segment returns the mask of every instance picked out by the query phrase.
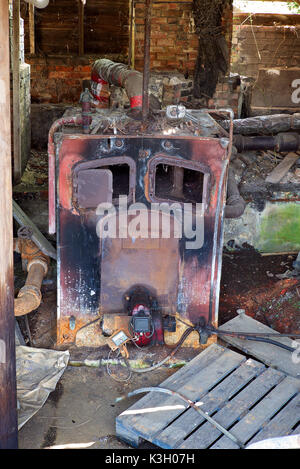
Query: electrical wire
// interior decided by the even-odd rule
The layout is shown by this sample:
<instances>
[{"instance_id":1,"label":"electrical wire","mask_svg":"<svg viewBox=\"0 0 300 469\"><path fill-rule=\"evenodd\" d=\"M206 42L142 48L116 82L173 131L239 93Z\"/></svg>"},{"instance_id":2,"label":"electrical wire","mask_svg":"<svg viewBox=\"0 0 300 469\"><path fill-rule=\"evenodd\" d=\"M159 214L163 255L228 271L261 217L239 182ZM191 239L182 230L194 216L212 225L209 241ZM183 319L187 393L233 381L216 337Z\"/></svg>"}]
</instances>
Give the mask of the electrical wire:
<instances>
[{"instance_id":1,"label":"electrical wire","mask_svg":"<svg viewBox=\"0 0 300 469\"><path fill-rule=\"evenodd\" d=\"M162 360L156 364L151 366L147 368L140 369L136 369L131 367L129 361L125 358L123 359L125 364L129 371L129 375L125 379L121 379L114 376L111 371L108 362L106 367L109 375L115 380L120 382L127 381L132 377L132 373L144 373L156 370L165 364L169 359L173 357L182 345L187 338L195 329L194 327L189 327L191 328L186 329L182 335L175 348ZM108 357L109 360L111 352L111 350Z\"/></svg>"},{"instance_id":2,"label":"electrical wire","mask_svg":"<svg viewBox=\"0 0 300 469\"><path fill-rule=\"evenodd\" d=\"M213 328L207 328L212 333L218 335L227 335L235 337L242 339L262 342L271 344L272 345L277 346L286 350L292 353L295 351L295 348L289 346L280 342L271 339L268 337L274 337L278 338L283 337L300 337L300 334L285 333L281 334L277 333L253 333L249 332L227 331L221 330Z\"/></svg>"},{"instance_id":3,"label":"electrical wire","mask_svg":"<svg viewBox=\"0 0 300 469\"><path fill-rule=\"evenodd\" d=\"M116 381L121 382L126 382L130 380L132 375L132 371L131 367L128 367L126 361L128 360L124 359L125 361L126 367L128 371L128 376L125 378L124 379L116 376L116 375L113 374L109 366L109 362L106 363L106 368L108 375ZM107 359L110 360L111 358L112 350L110 350ZM117 354L116 358L119 358L120 354L120 350L118 348L118 356Z\"/></svg>"},{"instance_id":4,"label":"electrical wire","mask_svg":"<svg viewBox=\"0 0 300 469\"><path fill-rule=\"evenodd\" d=\"M271 344L279 347L291 352L295 352L295 348L290 347L286 345L273 340L267 338L259 337L248 336L246 337L242 337L247 340L258 341Z\"/></svg>"},{"instance_id":5,"label":"electrical wire","mask_svg":"<svg viewBox=\"0 0 300 469\"><path fill-rule=\"evenodd\" d=\"M215 328L212 326L207 326L207 331L219 335L219 334L236 336L240 336L267 337L289 337L300 338L300 334L294 333L276 333L254 332L232 331L222 330Z\"/></svg>"},{"instance_id":6,"label":"electrical wire","mask_svg":"<svg viewBox=\"0 0 300 469\"><path fill-rule=\"evenodd\" d=\"M131 367L130 366L128 361L127 360L127 365L133 373L144 373L152 371L159 368L171 358L173 357L182 345L183 343L190 334L190 333L194 331L196 329L191 327L185 331L184 332L176 347L174 348L170 354L169 354L162 360L156 364L151 366L151 367L140 369L135 369ZM126 364L126 360L125 358L125 362Z\"/></svg>"}]
</instances>

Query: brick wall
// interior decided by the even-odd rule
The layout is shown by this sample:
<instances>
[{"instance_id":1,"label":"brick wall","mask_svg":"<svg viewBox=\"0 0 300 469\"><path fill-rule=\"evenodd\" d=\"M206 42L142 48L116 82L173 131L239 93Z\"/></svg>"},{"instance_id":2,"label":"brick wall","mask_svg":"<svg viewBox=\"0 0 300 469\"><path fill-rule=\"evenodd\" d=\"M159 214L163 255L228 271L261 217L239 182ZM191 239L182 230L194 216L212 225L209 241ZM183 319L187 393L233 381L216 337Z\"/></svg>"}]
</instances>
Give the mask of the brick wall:
<instances>
[{"instance_id":1,"label":"brick wall","mask_svg":"<svg viewBox=\"0 0 300 469\"><path fill-rule=\"evenodd\" d=\"M57 104L65 103L69 104L78 103L82 89L83 84L83 80L90 80L91 74L91 64L99 57L85 56L81 57L75 56L58 56L52 57L28 56L27 61L31 66L31 98L33 103L53 103ZM112 60L121 61L126 60L121 56L109 56Z\"/></svg>"},{"instance_id":2,"label":"brick wall","mask_svg":"<svg viewBox=\"0 0 300 469\"><path fill-rule=\"evenodd\" d=\"M173 1L161 0L161 3L152 3L151 22L151 58L152 90L159 95L163 104L168 104L172 96L174 103L180 102L189 106L208 105L205 99L201 102L193 100L193 78L198 48L198 37L195 32L192 8L192 0ZM31 67L31 91L33 103L63 103L70 104L78 102L82 88L82 80L89 80L91 65L98 56L57 55L53 56L31 56L27 54L26 58ZM144 9L144 0L136 1L135 18L135 68L142 71L143 69ZM209 106L227 107L233 105L237 111L237 97L238 89L229 78L225 78L220 81L213 100L210 100ZM232 11L229 6L224 12L223 25L230 50L232 27ZM127 63L127 57L121 54L99 55L117 61Z\"/></svg>"},{"instance_id":3,"label":"brick wall","mask_svg":"<svg viewBox=\"0 0 300 469\"><path fill-rule=\"evenodd\" d=\"M260 25L252 25L247 24L239 25L234 24L233 27L232 50L231 57L231 70L242 75L250 76L256 79L261 68L269 68L284 67L289 68L299 66L300 62L300 25L293 26L289 25L268 26Z\"/></svg>"},{"instance_id":4,"label":"brick wall","mask_svg":"<svg viewBox=\"0 0 300 469\"><path fill-rule=\"evenodd\" d=\"M151 18L151 50L150 48L151 60L150 65L152 70L176 70L183 73L189 73L193 74L197 56L198 42L198 37L194 31L194 23L192 9L192 0L181 2L171 2L166 0L161 0L163 2L152 5ZM144 49L143 45L144 35L144 2L136 2L135 17L135 68L139 70L143 69L143 57Z\"/></svg>"},{"instance_id":5,"label":"brick wall","mask_svg":"<svg viewBox=\"0 0 300 469\"><path fill-rule=\"evenodd\" d=\"M238 74L233 76L222 77L217 85L216 91L212 99L208 100L208 108L230 108L233 110L236 117L240 117L241 105L241 87L240 78Z\"/></svg>"},{"instance_id":6,"label":"brick wall","mask_svg":"<svg viewBox=\"0 0 300 469\"><path fill-rule=\"evenodd\" d=\"M257 14L252 17L252 23L242 15L234 15L231 60L231 70L236 73L253 78L253 87L250 111L251 115L263 114L273 112L290 111L295 112L300 106L292 101L293 85L294 80L300 78L300 15L273 15Z\"/></svg>"}]
</instances>

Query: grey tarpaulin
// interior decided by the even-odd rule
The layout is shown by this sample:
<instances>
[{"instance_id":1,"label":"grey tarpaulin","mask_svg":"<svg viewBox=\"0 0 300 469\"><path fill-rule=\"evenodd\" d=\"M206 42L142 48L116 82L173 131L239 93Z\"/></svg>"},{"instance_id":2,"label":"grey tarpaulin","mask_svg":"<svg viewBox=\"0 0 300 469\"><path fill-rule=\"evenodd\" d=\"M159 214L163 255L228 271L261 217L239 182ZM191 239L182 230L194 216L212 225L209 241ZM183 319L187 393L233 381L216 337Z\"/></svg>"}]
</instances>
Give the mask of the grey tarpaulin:
<instances>
[{"instance_id":1,"label":"grey tarpaulin","mask_svg":"<svg viewBox=\"0 0 300 469\"><path fill-rule=\"evenodd\" d=\"M23 346L17 346L16 351L17 396L18 414L18 430L42 407L51 392L55 389L56 385L66 368L69 360L69 352L35 348Z\"/></svg>"}]
</instances>

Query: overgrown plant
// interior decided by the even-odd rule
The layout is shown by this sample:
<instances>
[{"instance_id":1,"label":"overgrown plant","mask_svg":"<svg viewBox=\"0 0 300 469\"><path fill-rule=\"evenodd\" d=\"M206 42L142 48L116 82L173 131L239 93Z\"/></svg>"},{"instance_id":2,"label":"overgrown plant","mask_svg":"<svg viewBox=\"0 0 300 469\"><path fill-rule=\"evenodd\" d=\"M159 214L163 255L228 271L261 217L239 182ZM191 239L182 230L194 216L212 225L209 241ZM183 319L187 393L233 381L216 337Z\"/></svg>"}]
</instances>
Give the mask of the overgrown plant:
<instances>
[{"instance_id":1,"label":"overgrown plant","mask_svg":"<svg viewBox=\"0 0 300 469\"><path fill-rule=\"evenodd\" d=\"M214 94L219 77L226 74L228 68L229 54L223 22L224 13L228 6L232 9L232 0L193 0L193 11L196 30L199 40L198 55L195 70L195 75L194 94L196 98L210 98Z\"/></svg>"}]
</instances>

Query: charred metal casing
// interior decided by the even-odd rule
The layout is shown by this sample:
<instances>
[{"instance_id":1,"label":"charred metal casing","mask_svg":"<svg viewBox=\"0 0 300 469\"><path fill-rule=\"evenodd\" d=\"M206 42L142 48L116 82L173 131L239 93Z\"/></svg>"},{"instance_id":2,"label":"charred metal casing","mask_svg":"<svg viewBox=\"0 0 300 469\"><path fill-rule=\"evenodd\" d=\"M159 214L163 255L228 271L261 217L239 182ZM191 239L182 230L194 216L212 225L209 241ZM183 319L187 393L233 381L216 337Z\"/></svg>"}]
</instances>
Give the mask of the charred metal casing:
<instances>
[{"instance_id":1,"label":"charred metal casing","mask_svg":"<svg viewBox=\"0 0 300 469\"><path fill-rule=\"evenodd\" d=\"M102 314L124 314L124 295L135 285L143 285L156 296L159 309L163 315L176 315L185 322L197 324L201 318L217 327L223 224L223 213L226 197L226 180L229 151L228 140L212 137L207 137L154 134L141 136L135 135L84 135L74 128L74 133L64 132L55 134L56 166L56 199L58 286L58 344L67 344L74 341L78 330ZM163 238L159 229L156 238L134 239L127 235L116 239L98 237L99 231L103 229L105 215L97 215L97 204L112 201L118 211L117 195L127 195L128 204L143 203L149 218L151 203L182 204L189 201L189 193L196 188L203 208L204 232L204 244L198 249L187 248L185 235L181 239ZM89 333L86 327L81 344L88 346L98 345L97 334L101 334L100 324L96 322ZM172 168L172 185L163 192L159 187L164 181L166 168ZM126 177L123 194L118 172L121 167ZM174 336L170 343L178 341L177 334L166 332L166 337ZM169 217L174 227L177 222L171 210ZM193 179L191 183L185 182L184 192L182 186L184 177ZM182 324L177 331L182 333ZM197 180L193 172L197 173Z\"/></svg>"}]
</instances>

